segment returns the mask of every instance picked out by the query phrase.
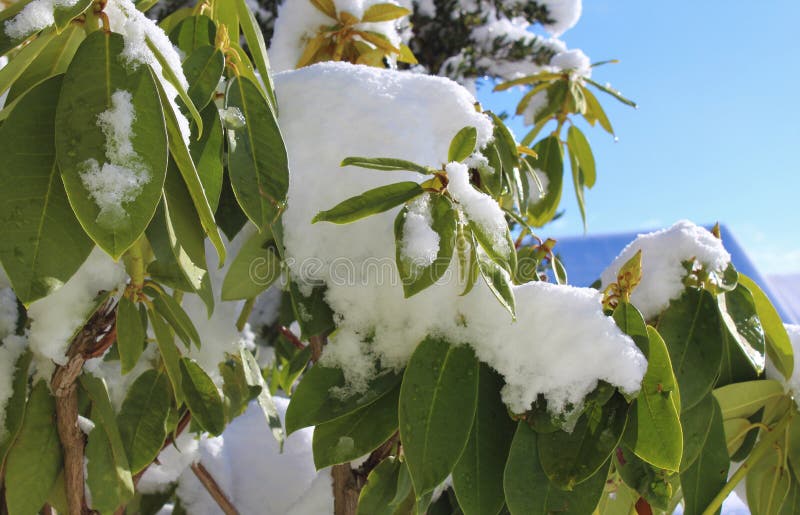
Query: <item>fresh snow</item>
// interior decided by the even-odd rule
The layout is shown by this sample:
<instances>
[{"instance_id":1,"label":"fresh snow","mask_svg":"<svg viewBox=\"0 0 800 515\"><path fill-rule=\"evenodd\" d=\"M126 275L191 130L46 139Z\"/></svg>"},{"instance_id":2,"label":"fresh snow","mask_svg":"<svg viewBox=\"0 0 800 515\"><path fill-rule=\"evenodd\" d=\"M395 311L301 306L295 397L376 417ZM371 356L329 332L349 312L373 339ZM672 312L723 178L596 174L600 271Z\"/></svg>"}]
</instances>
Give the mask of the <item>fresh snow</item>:
<instances>
[{"instance_id":1,"label":"fresh snow","mask_svg":"<svg viewBox=\"0 0 800 515\"><path fill-rule=\"evenodd\" d=\"M784 384L787 392L791 393L794 398L796 403L800 406L800 325L789 324L784 325L789 337L793 351L794 359L794 366L792 376L787 380L777 370L768 356L765 370L768 378L776 380Z\"/></svg>"},{"instance_id":2,"label":"fresh snow","mask_svg":"<svg viewBox=\"0 0 800 515\"><path fill-rule=\"evenodd\" d=\"M54 11L58 8L68 8L74 6L78 0L33 0L22 9L16 16L5 22L4 29L7 36L12 39L19 39L30 35L54 24Z\"/></svg>"},{"instance_id":3,"label":"fresh snow","mask_svg":"<svg viewBox=\"0 0 800 515\"><path fill-rule=\"evenodd\" d=\"M554 23L545 25L546 30L556 37L557 37L576 25L582 13L582 0L537 0L537 3L546 7Z\"/></svg>"},{"instance_id":4,"label":"fresh snow","mask_svg":"<svg viewBox=\"0 0 800 515\"><path fill-rule=\"evenodd\" d=\"M439 168L445 162L452 137L465 126L477 127L479 148L491 139L492 125L488 118L474 109L474 99L465 89L446 79L336 63L324 63L275 76L276 90L281 107L281 122L291 166L288 208L283 217L286 252L291 273L298 282L323 281L328 287L325 298L336 314L337 326L323 354L322 363L342 367L353 390L365 387L379 363L385 367L404 367L417 344L428 335L439 335L455 343L471 344L479 357L505 376L504 401L513 411L524 412L541 393L555 412L577 404L603 379L629 393L637 391L647 363L630 338L620 332L611 319L602 315L601 296L594 290L535 283L515 287L518 320L515 324L481 280L470 294L462 296L454 259L444 281L406 300L396 275L393 224L398 208L348 224L309 223L317 212L374 187L405 180L423 181L423 177L413 172L379 172L338 165L347 156L396 157ZM450 162L446 167L450 182L448 189L467 214L490 227L499 228L503 215L496 203L470 186L465 165Z\"/></svg>"},{"instance_id":5,"label":"fresh snow","mask_svg":"<svg viewBox=\"0 0 800 515\"><path fill-rule=\"evenodd\" d=\"M408 212L404 223L401 247L401 259L406 260L416 266L423 267L431 265L435 260L439 251L440 237L431 227L432 221L430 199L430 194L425 194L410 202Z\"/></svg>"},{"instance_id":6,"label":"fresh snow","mask_svg":"<svg viewBox=\"0 0 800 515\"><path fill-rule=\"evenodd\" d=\"M574 49L561 52L553 56L549 65L559 71L564 71L571 70L578 77L591 77L591 62L588 56L580 49Z\"/></svg>"},{"instance_id":7,"label":"fresh snow","mask_svg":"<svg viewBox=\"0 0 800 515\"><path fill-rule=\"evenodd\" d=\"M63 366L67 361L65 353L74 333L82 326L94 305L94 298L102 291L111 291L123 285L127 279L123 263L117 262L96 246L76 273L60 288L51 294L32 303L28 310L28 316L32 320L29 335L29 344L34 354L38 376L49 380L54 367L53 362Z\"/></svg>"},{"instance_id":8,"label":"fresh snow","mask_svg":"<svg viewBox=\"0 0 800 515\"><path fill-rule=\"evenodd\" d=\"M270 61L272 68L275 72L290 70L295 68L303 53L309 40L316 36L322 28L332 26L335 22L315 7L310 1L284 1L279 7L269 51ZM400 46L401 38L397 28L400 21L393 20L388 22L370 23L359 23L354 26L360 30L376 32L386 36L391 44L396 47ZM365 11L372 5L384 3L398 3L393 1L381 0L333 0L338 13L347 12L360 19Z\"/></svg>"},{"instance_id":9,"label":"fresh snow","mask_svg":"<svg viewBox=\"0 0 800 515\"><path fill-rule=\"evenodd\" d=\"M105 152L107 161L101 165L94 159L87 160L84 164L84 171L80 174L82 182L99 208L98 223L111 227L125 220L128 216L123 204L134 201L141 192L142 188L150 179L150 172L134 150L132 140L134 136L132 128L136 116L130 92L118 90L111 95L112 107L97 116L97 124L104 133L106 144Z\"/></svg>"},{"instance_id":10,"label":"fresh snow","mask_svg":"<svg viewBox=\"0 0 800 515\"><path fill-rule=\"evenodd\" d=\"M724 248L722 242L707 230L687 220L681 220L669 228L650 233L638 235L636 239L624 248L620 254L601 274L601 290L617 280L618 270L640 250L642 251L642 279L631 295L631 301L642 313L647 320L651 320L668 307L670 301L680 297L685 287L683 281L687 273L682 262L694 261L712 271L720 273L730 264L731 256Z\"/></svg>"}]
</instances>

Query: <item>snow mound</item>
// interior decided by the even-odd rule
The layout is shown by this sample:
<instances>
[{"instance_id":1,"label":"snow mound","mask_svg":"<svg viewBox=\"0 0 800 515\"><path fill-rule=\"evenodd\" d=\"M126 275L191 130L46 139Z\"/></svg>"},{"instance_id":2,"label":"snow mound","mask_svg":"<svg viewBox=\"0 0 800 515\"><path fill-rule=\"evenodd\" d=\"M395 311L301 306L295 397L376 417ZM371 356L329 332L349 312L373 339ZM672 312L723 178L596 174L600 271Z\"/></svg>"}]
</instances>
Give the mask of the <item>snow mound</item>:
<instances>
[{"instance_id":1,"label":"snow mound","mask_svg":"<svg viewBox=\"0 0 800 515\"><path fill-rule=\"evenodd\" d=\"M555 21L550 24L545 24L545 29L554 36L557 37L576 25L582 14L582 0L537 0L537 3L546 7L550 15L550 18Z\"/></svg>"},{"instance_id":2,"label":"snow mound","mask_svg":"<svg viewBox=\"0 0 800 515\"><path fill-rule=\"evenodd\" d=\"M417 344L428 335L439 335L455 343L471 344L479 358L496 368L508 382L503 394L507 406L518 412L526 411L539 394L544 394L554 412L579 402L603 379L630 393L637 391L647 363L630 338L621 333L610 319L602 314L600 294L593 290L534 283L515 287L518 320L515 324L481 281L470 294L462 297L455 260L440 282L406 301L395 264L394 220L399 208L346 225L310 222L316 213L371 188L406 180L423 181L415 172L380 172L338 165L347 156L396 157L439 168L446 162L450 140L463 126L477 127L479 148L491 138L492 126L488 118L474 109L474 99L465 89L446 79L336 63L324 63L275 76L276 91L281 107L281 124L292 168L287 209L283 217L287 261L294 279L309 293L312 283L327 284L326 300L334 311L338 327L323 355L323 363L342 367L353 389L363 388L374 374L377 361L384 367L404 367ZM448 165L454 195L474 217L488 224L498 222L499 207L488 197L484 198L468 184L463 165Z\"/></svg>"},{"instance_id":3,"label":"snow mound","mask_svg":"<svg viewBox=\"0 0 800 515\"><path fill-rule=\"evenodd\" d=\"M766 374L768 378L781 382L785 387L787 391L792 393L796 403L800 402L800 325L788 324L783 324L788 334L792 347L794 355L794 367L792 375L787 381L780 372L777 371L769 357L767 356L767 364L765 368Z\"/></svg>"},{"instance_id":4,"label":"snow mound","mask_svg":"<svg viewBox=\"0 0 800 515\"><path fill-rule=\"evenodd\" d=\"M55 23L54 16L54 10L57 8L68 8L74 6L78 0L34 0L25 6L16 16L5 22L4 29L7 36L13 39L23 38L41 30Z\"/></svg>"},{"instance_id":5,"label":"snow mound","mask_svg":"<svg viewBox=\"0 0 800 515\"><path fill-rule=\"evenodd\" d=\"M631 301L642 313L645 319L651 320L669 306L670 301L678 298L684 290L684 279L687 273L683 265L685 261L695 261L711 271L721 272L730 264L731 256L724 248L721 241L707 230L687 220L680 220L669 228L645 234L641 234L625 248L601 274L601 289L616 281L619 269L640 250L642 251L642 281L631 294Z\"/></svg>"}]
</instances>

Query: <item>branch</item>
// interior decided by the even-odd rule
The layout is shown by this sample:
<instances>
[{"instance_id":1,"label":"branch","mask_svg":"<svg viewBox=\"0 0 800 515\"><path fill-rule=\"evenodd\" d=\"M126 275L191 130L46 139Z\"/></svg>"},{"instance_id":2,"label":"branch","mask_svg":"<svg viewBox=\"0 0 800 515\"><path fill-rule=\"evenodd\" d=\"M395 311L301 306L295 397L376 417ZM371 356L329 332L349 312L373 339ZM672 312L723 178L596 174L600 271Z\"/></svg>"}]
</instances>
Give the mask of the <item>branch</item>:
<instances>
[{"instance_id":1,"label":"branch","mask_svg":"<svg viewBox=\"0 0 800 515\"><path fill-rule=\"evenodd\" d=\"M238 515L238 511L228 499L217 483L205 467L199 462L191 464L191 468L195 475L215 501L223 512L227 515Z\"/></svg>"},{"instance_id":2,"label":"branch","mask_svg":"<svg viewBox=\"0 0 800 515\"><path fill-rule=\"evenodd\" d=\"M331 472L333 480L334 502L334 515L356 515L360 493L366 482L369 473L382 461L391 454L399 439L399 433L397 432L370 454L366 461L356 470L352 469L349 463L340 464L333 467Z\"/></svg>"}]
</instances>

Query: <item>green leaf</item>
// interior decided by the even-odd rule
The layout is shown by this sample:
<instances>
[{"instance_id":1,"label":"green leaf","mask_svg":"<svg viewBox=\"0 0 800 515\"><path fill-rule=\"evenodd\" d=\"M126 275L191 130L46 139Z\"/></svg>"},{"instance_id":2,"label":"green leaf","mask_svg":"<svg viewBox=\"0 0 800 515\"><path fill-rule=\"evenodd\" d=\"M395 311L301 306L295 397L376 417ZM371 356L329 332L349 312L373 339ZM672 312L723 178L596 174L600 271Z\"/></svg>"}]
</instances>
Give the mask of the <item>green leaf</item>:
<instances>
[{"instance_id":1,"label":"green leaf","mask_svg":"<svg viewBox=\"0 0 800 515\"><path fill-rule=\"evenodd\" d=\"M361 19L362 22L382 22L395 20L411 14L411 12L407 9L391 3L381 3L379 4L374 4L367 9Z\"/></svg>"},{"instance_id":2,"label":"green leaf","mask_svg":"<svg viewBox=\"0 0 800 515\"><path fill-rule=\"evenodd\" d=\"M166 294L162 291L147 287L145 291L152 297L153 304L157 312L167 321L184 344L189 347L193 341L197 347L200 348L201 342L199 334L191 319L185 311L175 299L171 296Z\"/></svg>"},{"instance_id":3,"label":"green leaf","mask_svg":"<svg viewBox=\"0 0 800 515\"><path fill-rule=\"evenodd\" d=\"M432 168L419 165L410 161L399 159L387 158L346 157L339 166L355 166L370 169L384 171L412 171L427 175L432 174L435 170Z\"/></svg>"},{"instance_id":4,"label":"green leaf","mask_svg":"<svg viewBox=\"0 0 800 515\"><path fill-rule=\"evenodd\" d=\"M276 407L257 362L248 349L240 349L240 356L242 360L244 373L247 382L251 387L259 387L260 391L257 397L257 401L264 414L273 436L280 445L282 450L286 434L284 430Z\"/></svg>"},{"instance_id":5,"label":"green leaf","mask_svg":"<svg viewBox=\"0 0 800 515\"><path fill-rule=\"evenodd\" d=\"M354 460L373 451L394 434L398 427L398 400L401 388L397 384L392 390L372 403L340 418L317 425L314 430L312 446L315 466L319 470L325 467Z\"/></svg>"},{"instance_id":6,"label":"green leaf","mask_svg":"<svg viewBox=\"0 0 800 515\"><path fill-rule=\"evenodd\" d=\"M218 230L212 209L206 196L203 183L193 161L192 156L183 138L178 119L181 114L175 111L160 83L156 82L161 101L164 108L167 132L169 136L169 151L176 164L179 171L189 192L203 228L218 253L220 265L224 264L226 254L224 245Z\"/></svg>"},{"instance_id":7,"label":"green leaf","mask_svg":"<svg viewBox=\"0 0 800 515\"><path fill-rule=\"evenodd\" d=\"M708 291L689 288L679 299L674 300L662 314L658 322L657 328L667 345L680 391L683 410L692 408L709 393L719 372L722 356L723 337L721 331L719 315L715 299Z\"/></svg>"},{"instance_id":8,"label":"green leaf","mask_svg":"<svg viewBox=\"0 0 800 515\"><path fill-rule=\"evenodd\" d=\"M479 167L478 171L483 189L493 197L498 197L502 192L502 164L499 153L495 145L492 141L482 150L488 161L489 167Z\"/></svg>"},{"instance_id":9,"label":"green leaf","mask_svg":"<svg viewBox=\"0 0 800 515\"><path fill-rule=\"evenodd\" d=\"M55 162L54 129L55 109L64 76L56 76L41 83L24 96L0 130L0 152L5 164L0 170L0 222L4 228L0 244L0 259L19 299L26 305L51 293L69 279L86 259L94 245L84 232L71 209Z\"/></svg>"},{"instance_id":10,"label":"green leaf","mask_svg":"<svg viewBox=\"0 0 800 515\"><path fill-rule=\"evenodd\" d=\"M405 469L404 464L394 457L389 457L381 462L369 473L366 483L359 494L357 515L396 515L402 502L408 495L403 496L399 501L395 498L398 491L398 482L401 471Z\"/></svg>"},{"instance_id":11,"label":"green leaf","mask_svg":"<svg viewBox=\"0 0 800 515\"><path fill-rule=\"evenodd\" d=\"M448 162L461 162L470 156L475 150L477 142L477 128L469 126L460 130L451 141L448 153Z\"/></svg>"},{"instance_id":12,"label":"green leaf","mask_svg":"<svg viewBox=\"0 0 800 515\"><path fill-rule=\"evenodd\" d=\"M477 404L479 363L471 348L464 345L454 346L443 340L429 337L419 344L411 357L403 377L400 395L399 410L400 432L405 454L417 499L431 491L450 474L467 444Z\"/></svg>"},{"instance_id":13,"label":"green leaf","mask_svg":"<svg viewBox=\"0 0 800 515\"><path fill-rule=\"evenodd\" d=\"M220 295L223 301L254 298L269 287L274 281L280 277L281 269L281 262L276 249L272 231L267 228L260 232L256 232L243 244L241 249L232 262L225 277Z\"/></svg>"},{"instance_id":14,"label":"green leaf","mask_svg":"<svg viewBox=\"0 0 800 515\"><path fill-rule=\"evenodd\" d=\"M773 447L756 463L746 476L747 505L752 515L771 515L780 513L783 505L789 494L793 481L789 468L783 466L783 458L779 450Z\"/></svg>"},{"instance_id":15,"label":"green leaf","mask_svg":"<svg viewBox=\"0 0 800 515\"><path fill-rule=\"evenodd\" d=\"M529 222L535 226L541 226L553 219L561 199L564 167L563 160L563 151L557 137L549 136L536 144L533 148L539 158L524 157L534 170L540 170L547 178L547 191L542 199L536 201L531 201L528 205Z\"/></svg>"},{"instance_id":16,"label":"green leaf","mask_svg":"<svg viewBox=\"0 0 800 515\"><path fill-rule=\"evenodd\" d=\"M585 81L602 91L612 96L621 102L632 107L637 108L637 104L634 102L626 98L617 90L609 86L602 85L591 79L585 77Z\"/></svg>"},{"instance_id":17,"label":"green leaf","mask_svg":"<svg viewBox=\"0 0 800 515\"><path fill-rule=\"evenodd\" d=\"M641 314L629 303L620 303L613 314L615 319L624 332L633 337L648 361L648 365L639 395L632 404L624 439L638 457L659 468L674 471L679 471L683 449L683 436L679 416L673 396L677 387L666 345L658 333L651 327L647 327ZM623 319L627 322L624 328L619 319Z\"/></svg>"},{"instance_id":18,"label":"green leaf","mask_svg":"<svg viewBox=\"0 0 800 515\"><path fill-rule=\"evenodd\" d=\"M727 385L714 390L713 394L720 406L723 420L738 418L749 418L762 408L770 401L785 394L783 385L776 380L763 379Z\"/></svg>"},{"instance_id":19,"label":"green leaf","mask_svg":"<svg viewBox=\"0 0 800 515\"><path fill-rule=\"evenodd\" d=\"M245 125L231 131L229 139L228 168L233 190L240 205L247 216L257 227L262 228L274 221L284 206L289 180L288 159L282 136L267 100L263 97L256 84L244 77L237 77L231 81L227 91L226 107L239 109L246 121Z\"/></svg>"},{"instance_id":20,"label":"green leaf","mask_svg":"<svg viewBox=\"0 0 800 515\"><path fill-rule=\"evenodd\" d=\"M750 278L740 273L738 282L748 289L753 297L759 319L763 327L766 338L766 348L767 354L775 367L787 380L792 376L794 365L792 346L780 316L762 289Z\"/></svg>"},{"instance_id":21,"label":"green leaf","mask_svg":"<svg viewBox=\"0 0 800 515\"><path fill-rule=\"evenodd\" d=\"M693 407L682 412L680 417L684 440L683 447L683 452L680 470L683 471L692 465L700 453L710 431L713 415L713 395L706 395L701 401Z\"/></svg>"},{"instance_id":22,"label":"green leaf","mask_svg":"<svg viewBox=\"0 0 800 515\"><path fill-rule=\"evenodd\" d=\"M248 407L250 402L260 393L262 389L259 385L251 386L248 382L244 372L244 366L240 355L236 355L226 354L226 359L218 364L218 369L223 380L222 393L222 399L224 407L226 421L229 423L244 412Z\"/></svg>"},{"instance_id":23,"label":"green leaf","mask_svg":"<svg viewBox=\"0 0 800 515\"><path fill-rule=\"evenodd\" d=\"M275 116L278 114L278 104L275 96L266 46L262 31L252 11L247 5L246 0L236 0L236 9L240 26L249 50L253 61L266 89L267 97Z\"/></svg>"},{"instance_id":24,"label":"green leaf","mask_svg":"<svg viewBox=\"0 0 800 515\"><path fill-rule=\"evenodd\" d=\"M146 345L146 327L143 326L139 311L135 304L128 297L122 296L118 303L116 319L116 325L117 347L119 352L121 364L121 370L124 375L132 370L138 361Z\"/></svg>"},{"instance_id":25,"label":"green leaf","mask_svg":"<svg viewBox=\"0 0 800 515\"><path fill-rule=\"evenodd\" d=\"M295 320L297 320L301 328L301 337L306 340L313 336L326 334L334 329L333 313L326 301L324 297L326 291L324 287L314 287L309 296L305 296L294 281L289 283L292 306L295 314Z\"/></svg>"},{"instance_id":26,"label":"green leaf","mask_svg":"<svg viewBox=\"0 0 800 515\"><path fill-rule=\"evenodd\" d=\"M92 410L91 415L96 427L90 434L87 450L89 473L87 482L92 493L93 507L104 512L111 511L126 503L134 495L134 487L126 450L122 440L115 415L104 380L97 378L90 374L81 374L79 383L88 394L92 402Z\"/></svg>"},{"instance_id":27,"label":"green leaf","mask_svg":"<svg viewBox=\"0 0 800 515\"><path fill-rule=\"evenodd\" d=\"M659 469L639 458L628 446L624 444L617 448L614 465L624 482L644 498L652 507L669 512L668 507L674 495L672 481L678 475Z\"/></svg>"},{"instance_id":28,"label":"green leaf","mask_svg":"<svg viewBox=\"0 0 800 515\"><path fill-rule=\"evenodd\" d=\"M74 5L63 7L56 7L53 12L56 28L59 32L63 31L70 23L73 19L83 14L92 4L94 0L77 0Z\"/></svg>"},{"instance_id":29,"label":"green leaf","mask_svg":"<svg viewBox=\"0 0 800 515\"><path fill-rule=\"evenodd\" d=\"M583 93L586 104L586 113L583 115L592 126L596 120L600 125L608 134L614 135L614 130L604 110L596 97L588 88L584 87L583 89Z\"/></svg>"},{"instance_id":30,"label":"green leaf","mask_svg":"<svg viewBox=\"0 0 800 515\"><path fill-rule=\"evenodd\" d=\"M19 51L0 71L0 93L4 92L10 88L22 75L35 60L50 44L55 38L55 32L51 30L46 30L33 39L30 43L22 47ZM0 50L4 55L7 50L2 39L6 39L5 31L0 31ZM11 46L22 43L23 39L19 39Z\"/></svg>"},{"instance_id":31,"label":"green leaf","mask_svg":"<svg viewBox=\"0 0 800 515\"><path fill-rule=\"evenodd\" d=\"M179 77L183 73L183 69L173 69L170 62L163 55L157 44L154 43L149 36L145 35L147 45L152 53L156 58L162 69L163 78L175 88L181 101L195 123L198 127L200 132L202 132L202 119L199 113L199 109L195 105Z\"/></svg>"},{"instance_id":32,"label":"green leaf","mask_svg":"<svg viewBox=\"0 0 800 515\"><path fill-rule=\"evenodd\" d=\"M477 405L475 416L467 445L452 473L453 479L453 486L461 508L466 515L496 515L501 509L505 501L503 486L504 470L515 429L515 425L509 416L500 394L503 385L502 378L487 365L480 363Z\"/></svg>"},{"instance_id":33,"label":"green leaf","mask_svg":"<svg viewBox=\"0 0 800 515\"><path fill-rule=\"evenodd\" d=\"M509 510L513 515L548 515L554 513L569 515L582 515L592 513L600 500L607 477L610 461L608 460L592 475L569 491L561 489L559 485L549 480L540 464L539 443L543 435L539 435L524 421L519 421L513 438L504 474L504 486L506 502Z\"/></svg>"},{"instance_id":34,"label":"green leaf","mask_svg":"<svg viewBox=\"0 0 800 515\"><path fill-rule=\"evenodd\" d=\"M727 482L728 470L730 466L720 408L712 396L711 422L708 435L696 460L686 469L682 471L680 478L685 501L685 515L701 514Z\"/></svg>"},{"instance_id":35,"label":"green leaf","mask_svg":"<svg viewBox=\"0 0 800 515\"><path fill-rule=\"evenodd\" d=\"M410 258L404 254L406 221L408 214L408 206L404 207L397 216L394 227L396 247L396 260L406 299L432 285L442 277L450 266L456 242L457 211L450 200L442 195L429 195L430 211L432 222L430 227L439 237L438 253L430 263L419 263L416 258Z\"/></svg>"},{"instance_id":36,"label":"green leaf","mask_svg":"<svg viewBox=\"0 0 800 515\"><path fill-rule=\"evenodd\" d=\"M206 46L214 46L216 38L216 26L212 20L207 16L203 15L194 15L186 18L179 22L173 29L168 31L169 37L173 44L179 48L185 55L189 55L199 48ZM190 84L194 81L189 80Z\"/></svg>"},{"instance_id":37,"label":"green leaf","mask_svg":"<svg viewBox=\"0 0 800 515\"><path fill-rule=\"evenodd\" d=\"M342 370L317 364L306 372L292 396L285 419L287 433L290 434L303 427L313 426L338 419L370 405L393 391L400 382L403 376L389 369L375 377L364 392L342 396L343 391L347 386Z\"/></svg>"},{"instance_id":38,"label":"green leaf","mask_svg":"<svg viewBox=\"0 0 800 515\"><path fill-rule=\"evenodd\" d=\"M224 408L216 386L208 375L195 361L188 358L180 358L181 383L186 403L192 413L193 420L206 431L215 436L220 435L225 427Z\"/></svg>"},{"instance_id":39,"label":"green leaf","mask_svg":"<svg viewBox=\"0 0 800 515\"><path fill-rule=\"evenodd\" d=\"M174 228L168 228L169 221L167 220L165 202L161 201L154 216L146 230L146 236L156 260L150 262L147 267L147 272L154 281L161 285L182 291L189 292L195 291L195 282L202 278L192 276L185 262L180 264L173 250L173 240Z\"/></svg>"},{"instance_id":40,"label":"green leaf","mask_svg":"<svg viewBox=\"0 0 800 515\"><path fill-rule=\"evenodd\" d=\"M593 476L602 466L617 446L624 432L628 410L628 405L621 393L615 393L604 405L590 403L570 433L560 430L540 435L538 441L538 452L542 468L549 479L563 488L570 489Z\"/></svg>"},{"instance_id":41,"label":"green leaf","mask_svg":"<svg viewBox=\"0 0 800 515\"><path fill-rule=\"evenodd\" d=\"M586 187L591 188L594 186L596 179L596 169L594 157L589 143L582 131L576 125L571 125L568 131L567 143L571 153L575 155L581 169Z\"/></svg>"},{"instance_id":42,"label":"green leaf","mask_svg":"<svg viewBox=\"0 0 800 515\"><path fill-rule=\"evenodd\" d=\"M5 407L5 423L0 433L0 469L4 465L8 452L15 441L22 425L25 412L28 389L28 374L33 355L30 350L27 350L17 358L13 374L13 378L10 385L12 390Z\"/></svg>"},{"instance_id":43,"label":"green leaf","mask_svg":"<svg viewBox=\"0 0 800 515\"><path fill-rule=\"evenodd\" d=\"M166 424L172 404L173 394L167 374L152 369L144 372L131 385L122 404L117 420L123 445L127 452L132 473L137 474L150 464L159 454L167 435Z\"/></svg>"},{"instance_id":44,"label":"green leaf","mask_svg":"<svg viewBox=\"0 0 800 515\"><path fill-rule=\"evenodd\" d=\"M174 342L174 336L169 326L160 315L151 308L148 311L148 317L153 330L162 360L171 384L176 402L179 406L184 396L181 386L181 380L180 353Z\"/></svg>"},{"instance_id":45,"label":"green leaf","mask_svg":"<svg viewBox=\"0 0 800 515\"><path fill-rule=\"evenodd\" d=\"M8 513L12 515L37 513L46 501L52 487L56 480L62 465L62 451L55 423L55 402L45 382L41 379L31 391L20 430L16 440L8 454L5 467L5 494Z\"/></svg>"},{"instance_id":46,"label":"green leaf","mask_svg":"<svg viewBox=\"0 0 800 515\"><path fill-rule=\"evenodd\" d=\"M55 37L51 43L47 45L31 64L25 70L14 83L9 90L4 106L7 106L28 92L32 87L53 76L65 73L80 44L85 38L85 30L80 26L76 24L66 29L63 33ZM57 102L58 94L51 96L52 105Z\"/></svg>"},{"instance_id":47,"label":"green leaf","mask_svg":"<svg viewBox=\"0 0 800 515\"><path fill-rule=\"evenodd\" d=\"M162 109L154 79L146 67L140 67L135 73L129 70L120 56L124 45L121 35L96 30L83 41L69 67L65 76L56 113L56 155L69 201L81 224L92 239L115 259L119 258L142 234L153 216L160 198L167 167L167 140ZM115 209L109 206L102 210L84 183L84 176L90 168L90 163L101 167L108 162L107 151L114 146L98 124L98 116L112 108L112 95L120 91L130 93L135 115L131 128L131 146L138 159L138 173L147 174L149 180L136 192ZM130 166L129 162L118 162L111 165ZM137 173L132 168L128 173Z\"/></svg>"},{"instance_id":48,"label":"green leaf","mask_svg":"<svg viewBox=\"0 0 800 515\"><path fill-rule=\"evenodd\" d=\"M418 183L407 181L387 185L372 189L344 201L329 210L319 212L313 219L312 223L324 221L340 224L346 224L374 214L384 212L395 207L424 193L423 189Z\"/></svg>"},{"instance_id":49,"label":"green leaf","mask_svg":"<svg viewBox=\"0 0 800 515\"><path fill-rule=\"evenodd\" d=\"M216 212L219 205L222 188L224 172L223 161L223 133L222 124L216 104L211 101L201 113L203 120L203 132L198 140L194 132L190 142L190 155L196 166L196 170L212 212ZM197 127L192 128L196 133Z\"/></svg>"},{"instance_id":50,"label":"green leaf","mask_svg":"<svg viewBox=\"0 0 800 515\"><path fill-rule=\"evenodd\" d=\"M586 214L584 193L585 183L582 170L581 169L577 157L568 145L568 156L573 179L573 184L577 202L579 208L584 229L585 232L587 228L586 219Z\"/></svg>"},{"instance_id":51,"label":"green leaf","mask_svg":"<svg viewBox=\"0 0 800 515\"><path fill-rule=\"evenodd\" d=\"M721 317L730 332L734 342L739 346L755 371L759 373L763 371L765 347L765 337L763 328L757 314L754 297L744 285L739 284L731 291L720 293L717 297Z\"/></svg>"},{"instance_id":52,"label":"green leaf","mask_svg":"<svg viewBox=\"0 0 800 515\"><path fill-rule=\"evenodd\" d=\"M493 261L485 257L482 253L478 252L477 255L480 273L490 290L503 307L510 313L513 320L516 320L515 309L515 301L511 281L508 273Z\"/></svg>"},{"instance_id":53,"label":"green leaf","mask_svg":"<svg viewBox=\"0 0 800 515\"><path fill-rule=\"evenodd\" d=\"M183 70L190 85L187 94L198 110L202 111L212 100L225 67L225 60L221 51L213 46L201 46L193 51L186 59L183 64Z\"/></svg>"}]
</instances>

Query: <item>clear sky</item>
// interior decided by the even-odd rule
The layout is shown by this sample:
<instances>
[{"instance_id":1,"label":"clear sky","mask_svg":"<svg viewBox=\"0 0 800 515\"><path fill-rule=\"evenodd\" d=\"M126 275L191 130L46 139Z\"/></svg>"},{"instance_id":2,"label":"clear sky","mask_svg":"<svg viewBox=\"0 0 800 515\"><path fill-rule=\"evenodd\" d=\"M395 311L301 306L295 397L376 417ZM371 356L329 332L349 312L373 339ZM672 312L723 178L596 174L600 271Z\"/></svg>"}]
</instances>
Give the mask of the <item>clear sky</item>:
<instances>
[{"instance_id":1,"label":"clear sky","mask_svg":"<svg viewBox=\"0 0 800 515\"><path fill-rule=\"evenodd\" d=\"M728 225L764 273L800 273L800 7L800 0L770 0L763 2L708 0L681 0L665 2L634 0L584 0L583 15L577 25L561 37L572 48L580 48L595 61L617 58L622 63L596 68L593 77L601 83L609 82L640 104L636 111L603 94L598 93L620 140L616 142L599 127L587 131L598 165L598 182L587 194L588 232L592 234L663 227L683 217L705 225L719 221ZM582 226L569 179L561 202L567 214L543 230L545 236L582 234ZM478 94L485 107L512 112L521 92L489 95L485 87ZM527 131L518 118L510 124L520 139Z\"/></svg>"}]
</instances>

